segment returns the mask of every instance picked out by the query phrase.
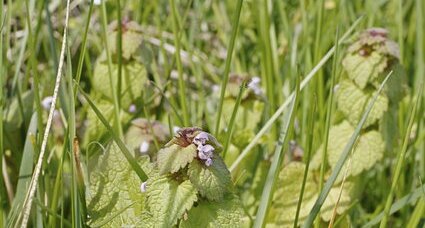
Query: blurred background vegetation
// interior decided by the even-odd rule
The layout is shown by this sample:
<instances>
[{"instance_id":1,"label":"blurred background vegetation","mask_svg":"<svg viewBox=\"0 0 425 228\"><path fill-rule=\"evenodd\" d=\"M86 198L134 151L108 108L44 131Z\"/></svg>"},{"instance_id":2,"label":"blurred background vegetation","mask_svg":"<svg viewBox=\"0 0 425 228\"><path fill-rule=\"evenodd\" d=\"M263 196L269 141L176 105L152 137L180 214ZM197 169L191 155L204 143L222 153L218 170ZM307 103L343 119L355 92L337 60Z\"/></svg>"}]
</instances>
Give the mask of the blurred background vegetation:
<instances>
[{"instance_id":1,"label":"blurred background vegetation","mask_svg":"<svg viewBox=\"0 0 425 228\"><path fill-rule=\"evenodd\" d=\"M285 153L309 149L315 154L325 139L327 108L333 72L337 83L344 73L341 63L348 46L359 32L372 27L386 28L389 37L400 46L400 58L407 85L406 95L396 111L396 144L372 170L360 175L362 189L346 214L347 221L340 226L362 226L383 211L389 193L396 164L396 158L403 145L403 136L409 134L408 146L399 181L394 193L395 201L413 192L421 185L425 175L424 105L420 103L411 131L407 132L410 110L416 98L424 95L419 93L425 74L424 20L425 4L422 0L378 0L374 1L322 0L277 1L269 0L243 0L239 22L234 21L239 1L160 0L156 1L106 0L100 5L91 5L89 0L72 0L70 4L70 12L65 62L57 106L30 218L30 225L36 227L76 226L84 224L86 203L84 197L78 194L78 185L88 187L89 181L81 182L76 173L81 167L75 165L74 135L80 144L82 169L86 172L89 160L104 150L111 137L75 87L74 80L94 101L113 126L116 134L125 139L130 148L137 153L141 141L150 143L150 149L155 151L173 135L173 127L198 126L214 134L223 145L227 137L227 126L232 125L236 127L225 161L229 167L261 128L287 99L294 90L298 76L302 79L316 66L320 66L319 71L301 93L289 142L283 146ZM11 225L10 221L18 218L41 147L50 104L47 97L52 96L59 64L67 2L58 0L3 0L0 9L0 71L1 121L0 154L2 159L0 224ZM240 197L250 199L247 192L255 192L253 205L245 205L249 215L254 215L261 195L262 185L257 183L259 170L267 170L268 165L259 161L270 161L283 124L278 121L260 140L260 145L254 148L258 156L250 156L233 175ZM425 208L423 191L418 200L406 202L389 220L391 227L415 226L421 223ZM253 101L243 100L240 111L245 115L229 122L242 79L260 77L262 94L253 93ZM225 67L234 26L238 28L230 68L230 77L226 98L222 112L226 114L217 130L216 118L221 84L227 73ZM334 56L337 66L332 72L332 61L318 63L334 44L338 30L340 37L360 17L360 23L351 35L339 45L339 52ZM110 84L108 73L111 68L114 75L121 74L131 79L119 79ZM121 41L115 40L120 27L124 34ZM146 131L135 132L130 128L135 125ZM151 123L158 121L158 129L151 128ZM137 139L130 138L129 134L137 134ZM122 45L122 51L117 50L117 44Z\"/></svg>"}]
</instances>

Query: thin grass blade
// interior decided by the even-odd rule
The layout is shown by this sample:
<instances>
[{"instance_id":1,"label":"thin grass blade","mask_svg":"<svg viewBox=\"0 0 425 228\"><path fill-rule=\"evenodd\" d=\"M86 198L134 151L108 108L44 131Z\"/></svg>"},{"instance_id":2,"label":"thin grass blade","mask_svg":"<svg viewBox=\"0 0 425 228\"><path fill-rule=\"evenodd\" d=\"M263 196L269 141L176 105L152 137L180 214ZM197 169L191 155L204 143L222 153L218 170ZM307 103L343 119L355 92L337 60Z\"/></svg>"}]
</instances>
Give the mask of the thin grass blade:
<instances>
[{"instance_id":1,"label":"thin grass blade","mask_svg":"<svg viewBox=\"0 0 425 228\"><path fill-rule=\"evenodd\" d=\"M233 22L232 32L228 47L227 52L225 67L221 86L220 91L220 97L217 115L217 117L215 129L215 134L217 135L220 128L221 115L223 107L224 97L227 85L229 79L230 67L231 62L237 34L239 25L239 22L243 0L238 0L236 7L236 11L234 15Z\"/></svg>"},{"instance_id":2,"label":"thin grass blade","mask_svg":"<svg viewBox=\"0 0 425 228\"><path fill-rule=\"evenodd\" d=\"M269 129L279 117L291 102L294 96L295 96L295 92L292 92L291 94L279 108L270 118L264 125L251 141L245 148L229 169L231 172L236 169L241 162L249 153L253 147L257 144L260 139ZM335 51L336 45L334 45L323 57L315 67L306 76L300 85L300 91L304 88L315 75L324 64L328 61ZM362 21L363 17L359 17L340 39L339 44L346 40L350 34L354 31L354 28L358 26L361 21Z\"/></svg>"},{"instance_id":3,"label":"thin grass blade","mask_svg":"<svg viewBox=\"0 0 425 228\"><path fill-rule=\"evenodd\" d=\"M376 101L378 96L381 92L392 73L392 70L386 77L381 84L377 92L369 103L363 115L351 137L349 141L346 145L338 161L333 170L331 175L324 185L324 187L320 193L318 198L315 203L306 220L303 226L304 228L312 227L313 223L328 195L340 172L343 166L355 144L364 124Z\"/></svg>"},{"instance_id":4,"label":"thin grass blade","mask_svg":"<svg viewBox=\"0 0 425 228\"><path fill-rule=\"evenodd\" d=\"M407 150L407 147L409 143L412 128L415 121L416 113L422 99L422 94L424 86L422 82L418 95L417 93L416 101L413 105L410 111L410 116L407 129L406 130L403 143L400 151L397 156L397 161L394 176L392 182L390 191L386 201L384 212L384 216L380 223L380 227L382 228L387 226L388 219L390 210L394 195L395 189L397 186L398 181L401 174Z\"/></svg>"},{"instance_id":5,"label":"thin grass blade","mask_svg":"<svg viewBox=\"0 0 425 228\"><path fill-rule=\"evenodd\" d=\"M92 101L88 95L78 86L80 90L80 92L85 98L88 103L99 119L108 130L111 135L123 154L127 160L139 177L143 182L147 180L148 178L146 174L138 164L128 148L127 147L116 132L114 130L100 111Z\"/></svg>"},{"instance_id":6,"label":"thin grass blade","mask_svg":"<svg viewBox=\"0 0 425 228\"><path fill-rule=\"evenodd\" d=\"M424 197L423 193L424 195L425 184L421 186L420 186L410 193L392 204L389 214L391 215L397 212L402 209L402 208L411 204L417 202L418 198L423 197ZM374 218L362 227L363 228L368 228L372 227L377 224L381 221L384 215L384 212L381 212Z\"/></svg>"},{"instance_id":7,"label":"thin grass blade","mask_svg":"<svg viewBox=\"0 0 425 228\"><path fill-rule=\"evenodd\" d=\"M270 167L264 187L256 217L253 227L258 228L264 227L266 218L273 196L275 185L280 169L284 157L283 154L284 147L287 143L289 133L293 124L294 119L296 111L297 104L299 99L299 95L300 89L299 79L297 78L296 88L295 95L292 100L292 105L288 112L284 117L282 121L283 121L284 125L281 130L280 135L275 151L272 163Z\"/></svg>"}]
</instances>

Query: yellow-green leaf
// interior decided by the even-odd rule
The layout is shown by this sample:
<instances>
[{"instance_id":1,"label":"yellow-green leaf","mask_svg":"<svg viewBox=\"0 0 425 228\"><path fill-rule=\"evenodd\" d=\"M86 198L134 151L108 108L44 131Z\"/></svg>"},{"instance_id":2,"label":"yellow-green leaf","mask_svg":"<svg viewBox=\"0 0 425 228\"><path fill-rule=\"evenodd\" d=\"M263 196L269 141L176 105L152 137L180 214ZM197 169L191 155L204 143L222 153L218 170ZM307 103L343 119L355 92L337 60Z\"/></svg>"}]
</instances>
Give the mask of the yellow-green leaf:
<instances>
[{"instance_id":1,"label":"yellow-green leaf","mask_svg":"<svg viewBox=\"0 0 425 228\"><path fill-rule=\"evenodd\" d=\"M188 170L188 174L189 178L192 183L198 190L202 196L212 201L217 201L222 199L225 194L229 191L232 184L229 171L223 161L218 155L214 155L213 162L211 166L207 166L202 162L197 159L190 163Z\"/></svg>"}]
</instances>

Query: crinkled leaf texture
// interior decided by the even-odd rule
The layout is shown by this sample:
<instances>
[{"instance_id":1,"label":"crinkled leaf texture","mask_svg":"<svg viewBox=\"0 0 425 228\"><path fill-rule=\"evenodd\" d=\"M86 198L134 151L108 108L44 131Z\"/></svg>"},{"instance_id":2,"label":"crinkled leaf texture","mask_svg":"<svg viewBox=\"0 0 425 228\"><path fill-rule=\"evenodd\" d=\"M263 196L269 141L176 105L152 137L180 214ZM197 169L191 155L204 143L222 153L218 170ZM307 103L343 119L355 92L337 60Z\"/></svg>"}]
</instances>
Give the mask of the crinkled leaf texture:
<instances>
[{"instance_id":1,"label":"crinkled leaf texture","mask_svg":"<svg viewBox=\"0 0 425 228\"><path fill-rule=\"evenodd\" d=\"M134 21L130 21L123 24L122 41L122 56L124 60L128 60L133 57L134 58L138 58L140 54L140 47L143 40L142 27ZM110 26L113 30L108 37L108 44L110 52L113 56L117 54L117 39L116 41L117 35L118 26L115 20Z\"/></svg>"},{"instance_id":2,"label":"crinkled leaf texture","mask_svg":"<svg viewBox=\"0 0 425 228\"><path fill-rule=\"evenodd\" d=\"M354 126L356 126L360 120L363 114L366 107L376 92L365 92L358 87L352 82L348 80L343 80L340 84L336 95L336 99L339 110L343 113L350 123ZM377 99L363 127L365 128L375 123L382 118L384 114L388 109L388 99L384 94L379 94Z\"/></svg>"},{"instance_id":3,"label":"crinkled leaf texture","mask_svg":"<svg viewBox=\"0 0 425 228\"><path fill-rule=\"evenodd\" d=\"M296 215L297 204L300 194L305 164L298 162L292 162L282 169L279 175L279 180L277 183L276 190L273 196L272 207L269 213L269 222L280 227L293 227L293 223ZM306 218L312 207L317 196L317 186L312 177L312 175L308 175L299 216L299 222L302 223Z\"/></svg>"},{"instance_id":4,"label":"crinkled leaf texture","mask_svg":"<svg viewBox=\"0 0 425 228\"><path fill-rule=\"evenodd\" d=\"M141 216L143 221L143 227L161 227L165 228L172 227L177 224L178 220L182 218L184 213L192 208L193 204L198 200L196 190L191 183L187 180L180 183L166 176L161 176L149 179L147 182L146 200L145 201L146 209Z\"/></svg>"},{"instance_id":5,"label":"crinkled leaf texture","mask_svg":"<svg viewBox=\"0 0 425 228\"><path fill-rule=\"evenodd\" d=\"M215 155L213 159L212 165L208 167L202 162L197 159L190 163L188 170L188 174L189 178L192 183L202 196L212 201L218 201L222 199L229 191L232 184L231 180L230 173L227 168L220 156Z\"/></svg>"},{"instance_id":6,"label":"crinkled leaf texture","mask_svg":"<svg viewBox=\"0 0 425 228\"><path fill-rule=\"evenodd\" d=\"M106 151L96 159L90 160L90 185L87 199L88 211L90 218L90 225L105 223L107 227L141 226L141 215L143 207L144 195L140 190L141 181L129 164L117 145L113 143L108 146ZM144 159L142 162L145 171L148 171L148 160ZM149 175L152 171L150 170Z\"/></svg>"},{"instance_id":7,"label":"crinkled leaf texture","mask_svg":"<svg viewBox=\"0 0 425 228\"><path fill-rule=\"evenodd\" d=\"M234 228L243 226L243 217L244 213L239 199L235 195L231 194L227 194L222 201L215 202L201 201L189 211L188 215L186 220L182 220L180 227L185 228L193 228L197 227L204 228L214 228L218 227L223 228Z\"/></svg>"},{"instance_id":8,"label":"crinkled leaf texture","mask_svg":"<svg viewBox=\"0 0 425 228\"><path fill-rule=\"evenodd\" d=\"M155 141L162 147L170 137L168 128L160 122L156 121L150 121L146 119L140 118L132 120L132 125L130 126L125 134L125 141L126 145L134 151L136 155L147 154L152 157L157 154L157 149L155 145ZM140 149L142 144L149 145L142 152Z\"/></svg>"},{"instance_id":9,"label":"crinkled leaf texture","mask_svg":"<svg viewBox=\"0 0 425 228\"><path fill-rule=\"evenodd\" d=\"M89 109L87 115L87 127L84 138L84 143L87 144L93 141L97 141L107 132L106 128L97 116L95 112L91 109ZM104 116L108 120L111 125L113 121L113 110L114 106L108 101L103 99L99 99L101 100L96 101L96 106ZM131 117L130 115L124 112L121 112L120 121L124 122L128 121Z\"/></svg>"},{"instance_id":10,"label":"crinkled leaf texture","mask_svg":"<svg viewBox=\"0 0 425 228\"><path fill-rule=\"evenodd\" d=\"M238 112L235 119L236 120L235 125L236 129L248 129L254 131L261 120L263 108L264 108L264 104L260 101L254 100L249 100L241 103L239 107ZM225 98L223 105L223 110L222 115L223 127L226 128L230 122L234 107L236 103L236 100L232 98Z\"/></svg>"},{"instance_id":11,"label":"crinkled leaf texture","mask_svg":"<svg viewBox=\"0 0 425 228\"><path fill-rule=\"evenodd\" d=\"M384 88L384 92L389 99L390 103L395 104L393 105L398 104L398 102L402 100L402 99L405 95L408 88L406 78L406 73L401 64L397 63L390 68L393 72L389 78ZM373 84L377 90L378 89L380 85L387 75L385 74L381 74L373 83Z\"/></svg>"},{"instance_id":12,"label":"crinkled leaf texture","mask_svg":"<svg viewBox=\"0 0 425 228\"><path fill-rule=\"evenodd\" d=\"M192 162L197 155L197 149L195 145L191 144L186 147L181 146L176 144L172 144L162 149L158 152L157 159L158 168L161 175L168 173L174 173L185 167Z\"/></svg>"},{"instance_id":13,"label":"crinkled leaf texture","mask_svg":"<svg viewBox=\"0 0 425 228\"><path fill-rule=\"evenodd\" d=\"M135 100L141 96L144 86L147 80L147 73L144 65L136 61L132 61L122 65L122 71L121 92L120 97L122 105L126 110ZM106 61L98 60L95 67L93 76L92 81L93 89L107 98L111 101L113 100L111 90L109 78L108 65ZM114 88L117 87L118 68L118 64L112 64L111 69L112 80Z\"/></svg>"},{"instance_id":14,"label":"crinkled leaf texture","mask_svg":"<svg viewBox=\"0 0 425 228\"><path fill-rule=\"evenodd\" d=\"M358 141L355 145L355 149L352 153L352 156L346 161L342 170L342 174L345 171L349 163L351 163L348 172L348 176L354 176L359 174L363 171L369 169L377 163L383 157L385 145L381 135L378 131L371 130L360 135ZM341 154L354 131L354 127L347 121L344 121L338 125L331 127L329 132L328 157L329 165L333 168L335 167Z\"/></svg>"},{"instance_id":15,"label":"crinkled leaf texture","mask_svg":"<svg viewBox=\"0 0 425 228\"><path fill-rule=\"evenodd\" d=\"M240 131L249 131L254 132L258 125L261 120L264 107L264 102L250 98L249 99L242 101L239 107L235 120L234 132L233 134L234 136L238 135ZM226 97L223 102L223 107L221 119L222 123L220 126L220 131L227 131L230 121L236 102L236 98L232 97ZM219 99L216 94L212 94L209 98L212 102L208 102L206 107L209 114L205 117L210 126L215 126L216 119L216 115L217 107ZM249 140L253 138L254 134L253 133L251 138L249 138L248 142L244 141L236 141L240 144L245 145L249 143ZM236 142L235 139L231 141Z\"/></svg>"},{"instance_id":16,"label":"crinkled leaf texture","mask_svg":"<svg viewBox=\"0 0 425 228\"><path fill-rule=\"evenodd\" d=\"M283 168L279 175L279 180L276 187L276 191L273 196L271 211L269 213L267 227L293 227L297 208L297 204L300 196L301 187L305 168L305 164L300 162L292 162ZM318 185L313 178L312 174L310 171L307 177L306 184L299 215L299 225L304 222L318 197ZM321 216L323 220L328 221L331 217L340 192L340 186L334 186L325 201L321 211ZM337 209L337 214L340 214L346 211L351 201L351 188L347 188L346 186L351 186L351 182L345 182Z\"/></svg>"},{"instance_id":17,"label":"crinkled leaf texture","mask_svg":"<svg viewBox=\"0 0 425 228\"><path fill-rule=\"evenodd\" d=\"M363 56L357 53L353 54L349 54L343 59L342 63L347 73L349 78L354 81L359 88L364 89L368 83L370 83L379 76L379 74L384 72L387 65L388 59L386 56L374 51L369 54L371 55Z\"/></svg>"}]
</instances>

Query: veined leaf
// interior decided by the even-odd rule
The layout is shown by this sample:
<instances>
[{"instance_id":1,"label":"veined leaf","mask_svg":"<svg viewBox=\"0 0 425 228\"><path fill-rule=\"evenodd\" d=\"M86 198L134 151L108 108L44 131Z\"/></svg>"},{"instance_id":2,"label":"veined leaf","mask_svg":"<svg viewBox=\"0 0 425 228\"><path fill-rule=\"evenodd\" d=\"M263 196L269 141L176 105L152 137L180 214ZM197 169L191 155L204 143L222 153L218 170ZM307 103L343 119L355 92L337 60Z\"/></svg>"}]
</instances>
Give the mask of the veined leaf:
<instances>
[{"instance_id":1,"label":"veined leaf","mask_svg":"<svg viewBox=\"0 0 425 228\"><path fill-rule=\"evenodd\" d=\"M196 206L191 209L188 214L187 219L182 221L180 225L181 228L190 228L195 227L210 228L214 228L218 227L223 228L227 228L242 227L243 221L243 217L244 213L239 200L234 194L229 194L224 197L222 201L215 202L207 201L202 201Z\"/></svg>"},{"instance_id":2,"label":"veined leaf","mask_svg":"<svg viewBox=\"0 0 425 228\"><path fill-rule=\"evenodd\" d=\"M336 95L336 99L339 110L345 115L348 120L353 126L358 123L367 105L376 92L366 92L362 90L349 80L343 80L340 84ZM371 111L363 127L365 128L375 123L380 119L381 119L388 108L388 99L385 95L381 94L378 96L374 106Z\"/></svg>"},{"instance_id":3,"label":"veined leaf","mask_svg":"<svg viewBox=\"0 0 425 228\"><path fill-rule=\"evenodd\" d=\"M132 57L138 57L140 48L143 40L142 29L135 21L131 21L124 24L123 23L122 42L122 55L123 59L128 60ZM116 40L118 31L113 31L108 37L109 49L113 55L117 53L116 48ZM111 25L111 27L116 27L116 22Z\"/></svg>"},{"instance_id":4,"label":"veined leaf","mask_svg":"<svg viewBox=\"0 0 425 228\"><path fill-rule=\"evenodd\" d=\"M84 143L88 143L99 140L106 132L107 134L107 129L92 109L89 109L87 115L88 126L84 137ZM113 123L113 117L114 113L113 112L114 106L108 101L103 99L99 99L96 103L97 108L99 109L109 123ZM129 120L131 116L125 112L121 112L120 117L121 121L125 122Z\"/></svg>"},{"instance_id":5,"label":"veined leaf","mask_svg":"<svg viewBox=\"0 0 425 228\"><path fill-rule=\"evenodd\" d=\"M352 182L346 181L343 186L342 191L340 186L333 187L330 191L328 196L322 207L321 212L321 218L325 221L330 221L333 215L334 209L336 204L338 203L336 210L336 214L340 214L344 213L347 209L349 209L352 202L352 198L351 195L354 185ZM338 202L338 199L341 192L341 196Z\"/></svg>"},{"instance_id":6,"label":"veined leaf","mask_svg":"<svg viewBox=\"0 0 425 228\"><path fill-rule=\"evenodd\" d=\"M364 89L368 83L370 83L379 76L379 74L383 73L387 65L388 59L387 57L376 52L373 52L368 55L363 56L357 53L353 54L349 54L343 59L342 63L350 79L353 80L360 89Z\"/></svg>"},{"instance_id":7,"label":"veined leaf","mask_svg":"<svg viewBox=\"0 0 425 228\"><path fill-rule=\"evenodd\" d=\"M229 171L220 156L215 155L213 159L212 165L208 167L199 160L195 160L190 163L188 170L189 179L195 187L200 192L201 196L206 197L208 200L215 201L221 200L224 196L229 191L232 184Z\"/></svg>"},{"instance_id":8,"label":"veined leaf","mask_svg":"<svg viewBox=\"0 0 425 228\"><path fill-rule=\"evenodd\" d=\"M176 144L171 144L171 145L162 149L158 152L157 159L158 168L161 175L168 173L174 173L185 167L192 162L197 155L197 149L195 145L191 144L186 147L181 146Z\"/></svg>"},{"instance_id":9,"label":"veined leaf","mask_svg":"<svg viewBox=\"0 0 425 228\"><path fill-rule=\"evenodd\" d=\"M303 179L305 164L300 162L291 162L280 171L278 186L276 186L276 191L273 198L273 202L271 210L269 214L267 227L293 227L298 203L301 186ZM318 196L318 184L313 177L313 173L309 171L306 181L306 185L302 201L298 222L302 225L306 219ZM321 216L324 221L329 221L333 214L334 208L339 196L341 185L337 185L332 187L330 192L321 209ZM337 214L342 214L348 209L351 202L351 193L353 184L350 182L345 182L343 188L342 194L337 209Z\"/></svg>"},{"instance_id":10,"label":"veined leaf","mask_svg":"<svg viewBox=\"0 0 425 228\"><path fill-rule=\"evenodd\" d=\"M352 153L351 161L351 165L349 169L348 176L354 176L359 174L363 171L369 169L379 161L383 157L385 145L381 135L378 131L369 131L360 135L355 149ZM334 168L345 146L349 140L354 131L354 127L352 127L346 120L340 124L332 127L331 128L329 134L330 142L328 146L328 161L330 166ZM344 165L342 174L347 167L348 162Z\"/></svg>"},{"instance_id":11,"label":"veined leaf","mask_svg":"<svg viewBox=\"0 0 425 228\"><path fill-rule=\"evenodd\" d=\"M276 190L273 197L272 205L268 218L268 224L274 224L280 227L293 227L293 222L294 222L302 183L305 166L305 164L300 162L292 162L282 169L279 175L279 180L277 183ZM314 181L312 175L309 173L306 180L306 184L302 202L298 221L301 225L313 206L314 202L317 197L317 185Z\"/></svg>"},{"instance_id":12,"label":"veined leaf","mask_svg":"<svg viewBox=\"0 0 425 228\"><path fill-rule=\"evenodd\" d=\"M144 195L140 190L140 179L131 167L117 145L113 142L105 152L97 158L90 161L93 168L90 174L90 191L87 198L88 212L91 218L90 225L94 225L105 222L104 219L112 219L106 222L108 227L137 226L141 225L141 220L140 216L142 212L143 206Z\"/></svg>"},{"instance_id":13,"label":"veined leaf","mask_svg":"<svg viewBox=\"0 0 425 228\"><path fill-rule=\"evenodd\" d=\"M177 223L178 219L181 219L184 213L192 208L193 204L198 200L196 190L191 183L187 180L181 183L180 183L165 176L158 176L160 177L148 179L147 184L146 201L146 209L143 213L142 217L143 223L143 227L163 227L165 228L172 227Z\"/></svg>"},{"instance_id":14,"label":"veined leaf","mask_svg":"<svg viewBox=\"0 0 425 228\"><path fill-rule=\"evenodd\" d=\"M121 93L119 96L121 97L122 107L126 109L138 98L141 96L144 86L147 80L147 73L145 67L140 63L136 61L132 61L122 65L122 76ZM95 67L93 76L92 81L93 89L112 101L112 97L111 90L109 82L108 74L108 66L107 62L98 60ZM117 86L118 68L118 64L112 64L112 71L111 73L114 86Z\"/></svg>"}]
</instances>

